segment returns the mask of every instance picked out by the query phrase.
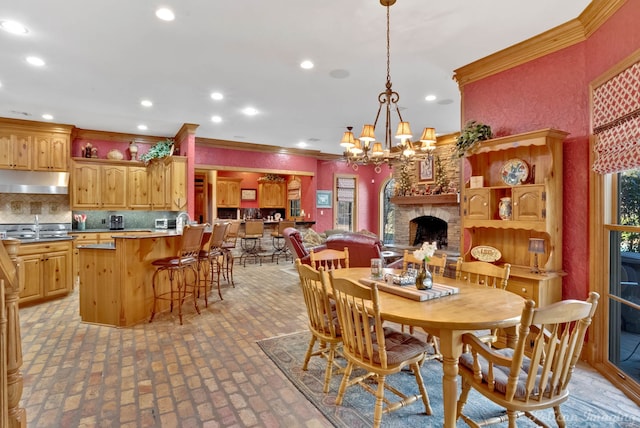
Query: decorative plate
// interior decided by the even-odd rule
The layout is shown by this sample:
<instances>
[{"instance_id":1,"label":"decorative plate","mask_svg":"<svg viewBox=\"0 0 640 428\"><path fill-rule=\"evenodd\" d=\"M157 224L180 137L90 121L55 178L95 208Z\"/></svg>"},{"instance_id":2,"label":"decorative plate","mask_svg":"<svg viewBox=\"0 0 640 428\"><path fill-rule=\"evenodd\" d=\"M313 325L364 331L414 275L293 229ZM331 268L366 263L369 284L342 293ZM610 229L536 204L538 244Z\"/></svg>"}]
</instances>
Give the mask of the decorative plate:
<instances>
[{"instance_id":1,"label":"decorative plate","mask_svg":"<svg viewBox=\"0 0 640 428\"><path fill-rule=\"evenodd\" d=\"M501 252L497 249L493 247L489 246L477 246L471 249L471 255L477 260L487 262L495 262L501 258Z\"/></svg>"},{"instance_id":2,"label":"decorative plate","mask_svg":"<svg viewBox=\"0 0 640 428\"><path fill-rule=\"evenodd\" d=\"M279 213L275 213L274 215L274 219L277 221L279 221L281 217L281 214Z\"/></svg>"},{"instance_id":3,"label":"decorative plate","mask_svg":"<svg viewBox=\"0 0 640 428\"><path fill-rule=\"evenodd\" d=\"M507 161L503 166L501 170L501 176L502 180L505 184L513 186L518 185L523 183L527 180L529 173L529 168L525 161L521 159L515 158Z\"/></svg>"}]
</instances>

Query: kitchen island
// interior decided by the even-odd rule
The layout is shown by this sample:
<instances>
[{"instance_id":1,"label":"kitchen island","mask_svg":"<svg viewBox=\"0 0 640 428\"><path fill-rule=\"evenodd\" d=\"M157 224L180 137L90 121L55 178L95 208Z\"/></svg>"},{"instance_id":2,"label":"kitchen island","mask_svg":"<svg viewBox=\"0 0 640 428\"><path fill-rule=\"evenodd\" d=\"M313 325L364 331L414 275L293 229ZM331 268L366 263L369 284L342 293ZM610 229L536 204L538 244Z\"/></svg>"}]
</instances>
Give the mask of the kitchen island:
<instances>
[{"instance_id":1,"label":"kitchen island","mask_svg":"<svg viewBox=\"0 0 640 428\"><path fill-rule=\"evenodd\" d=\"M80 315L83 322L122 327L127 327L149 319L153 302L153 292L151 283L155 268L152 264L154 260L164 257L176 255L180 245L181 235L174 231L119 234L113 236L114 243L78 245L79 267L79 287ZM161 292L169 289L168 281L163 275L159 283ZM168 310L168 302L159 302L159 311Z\"/></svg>"}]
</instances>

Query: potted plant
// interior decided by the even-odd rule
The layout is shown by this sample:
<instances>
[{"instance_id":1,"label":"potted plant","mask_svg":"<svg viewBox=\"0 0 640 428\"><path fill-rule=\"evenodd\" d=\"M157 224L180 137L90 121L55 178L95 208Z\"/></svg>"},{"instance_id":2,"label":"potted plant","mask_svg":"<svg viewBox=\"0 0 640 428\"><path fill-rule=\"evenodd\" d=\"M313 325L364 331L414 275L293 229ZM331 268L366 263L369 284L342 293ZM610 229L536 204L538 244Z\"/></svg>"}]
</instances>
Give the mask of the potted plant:
<instances>
[{"instance_id":1,"label":"potted plant","mask_svg":"<svg viewBox=\"0 0 640 428\"><path fill-rule=\"evenodd\" d=\"M491 126L475 121L469 121L461 132L456 141L454 155L459 158L464 156L465 152L469 150L480 141L487 140L492 138Z\"/></svg>"},{"instance_id":2,"label":"potted plant","mask_svg":"<svg viewBox=\"0 0 640 428\"><path fill-rule=\"evenodd\" d=\"M167 157L172 155L174 148L174 140L170 139L166 139L161 141L150 147L150 149L139 157L142 162L148 163L154 159L159 159Z\"/></svg>"}]
</instances>

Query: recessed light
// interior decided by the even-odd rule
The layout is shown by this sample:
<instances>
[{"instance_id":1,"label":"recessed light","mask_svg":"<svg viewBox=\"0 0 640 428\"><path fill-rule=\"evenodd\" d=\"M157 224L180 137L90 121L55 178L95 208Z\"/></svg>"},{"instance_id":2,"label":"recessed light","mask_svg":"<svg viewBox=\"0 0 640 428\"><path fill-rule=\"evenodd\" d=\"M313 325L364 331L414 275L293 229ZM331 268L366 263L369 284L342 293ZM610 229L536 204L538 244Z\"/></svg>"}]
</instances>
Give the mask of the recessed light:
<instances>
[{"instance_id":1,"label":"recessed light","mask_svg":"<svg viewBox=\"0 0 640 428\"><path fill-rule=\"evenodd\" d=\"M137 129L140 130L144 131L148 129L147 125L141 124L137 126Z\"/></svg>"},{"instance_id":2,"label":"recessed light","mask_svg":"<svg viewBox=\"0 0 640 428\"><path fill-rule=\"evenodd\" d=\"M435 101L437 98L437 96L432 94L428 95L425 98L426 101Z\"/></svg>"},{"instance_id":3,"label":"recessed light","mask_svg":"<svg viewBox=\"0 0 640 428\"><path fill-rule=\"evenodd\" d=\"M308 144L306 142L302 141L301 141L297 143L297 146L301 148L303 148L307 147Z\"/></svg>"},{"instance_id":4,"label":"recessed light","mask_svg":"<svg viewBox=\"0 0 640 428\"><path fill-rule=\"evenodd\" d=\"M213 100L222 100L224 97L222 93L216 92L214 92L210 95Z\"/></svg>"},{"instance_id":5,"label":"recessed light","mask_svg":"<svg viewBox=\"0 0 640 428\"><path fill-rule=\"evenodd\" d=\"M221 117L216 115L211 117L211 121L215 123L220 123L222 122L222 118Z\"/></svg>"},{"instance_id":6,"label":"recessed light","mask_svg":"<svg viewBox=\"0 0 640 428\"><path fill-rule=\"evenodd\" d=\"M301 62L300 67L304 69L310 69L314 67L314 65L312 61L309 60L305 60Z\"/></svg>"},{"instance_id":7,"label":"recessed light","mask_svg":"<svg viewBox=\"0 0 640 428\"><path fill-rule=\"evenodd\" d=\"M246 115L251 116L256 115L258 114L258 110L252 107L247 107L242 110L242 112Z\"/></svg>"},{"instance_id":8,"label":"recessed light","mask_svg":"<svg viewBox=\"0 0 640 428\"><path fill-rule=\"evenodd\" d=\"M10 33L15 34L26 34L29 32L27 28L18 22L6 20L2 20L1 22L0 20L0 28Z\"/></svg>"},{"instance_id":9,"label":"recessed light","mask_svg":"<svg viewBox=\"0 0 640 428\"><path fill-rule=\"evenodd\" d=\"M145 107L149 107L153 106L153 105L152 101L148 100L145 99L140 102L141 105Z\"/></svg>"},{"instance_id":10,"label":"recessed light","mask_svg":"<svg viewBox=\"0 0 640 428\"><path fill-rule=\"evenodd\" d=\"M166 21L173 21L175 18L174 12L167 8L161 8L157 10L156 11L156 16L160 19Z\"/></svg>"},{"instance_id":11,"label":"recessed light","mask_svg":"<svg viewBox=\"0 0 640 428\"><path fill-rule=\"evenodd\" d=\"M53 118L54 117L50 114L43 114L42 117L43 119L48 120L52 120Z\"/></svg>"},{"instance_id":12,"label":"recessed light","mask_svg":"<svg viewBox=\"0 0 640 428\"><path fill-rule=\"evenodd\" d=\"M43 66L45 65L45 61L40 58L31 56L29 57L27 57L26 60L29 64L36 66Z\"/></svg>"}]
</instances>

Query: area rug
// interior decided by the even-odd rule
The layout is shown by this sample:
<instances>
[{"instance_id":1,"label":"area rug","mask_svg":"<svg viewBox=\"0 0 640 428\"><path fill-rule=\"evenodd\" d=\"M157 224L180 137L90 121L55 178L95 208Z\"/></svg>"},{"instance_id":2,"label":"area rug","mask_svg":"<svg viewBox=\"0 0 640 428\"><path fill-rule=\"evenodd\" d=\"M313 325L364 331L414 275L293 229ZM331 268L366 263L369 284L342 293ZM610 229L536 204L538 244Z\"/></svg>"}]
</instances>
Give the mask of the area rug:
<instances>
[{"instance_id":1,"label":"area rug","mask_svg":"<svg viewBox=\"0 0 640 428\"><path fill-rule=\"evenodd\" d=\"M303 360L310 336L308 332L299 332L291 334L263 340L257 343L265 353L306 398L316 406L327 419L337 427L351 428L368 427L372 425L374 397L359 386L348 388L341 407L334 404L342 374L334 375L331 381L330 390L327 394L322 393L326 360L316 357L312 357L307 372L301 369ZM391 428L434 427L443 426L442 403L442 366L437 360L426 361L422 368L422 373L429 396L433 414L427 417L420 401L389 414L383 414L382 426ZM640 427L640 421L621 414L613 413L606 406L581 398L577 392L573 391L571 397L560 407L569 427L618 427L623 428ZM477 393L472 390L465 408L465 413L477 421L502 413L501 409ZM415 394L418 389L411 371L404 371L388 378L390 383L404 392ZM544 422L556 427L552 409L535 413ZM519 418L518 427L532 427L536 425L526 418ZM458 421L459 428L468 426L462 421ZM499 427L507 427L507 423L492 425ZM591 391L590 397L596 395Z\"/></svg>"}]
</instances>

